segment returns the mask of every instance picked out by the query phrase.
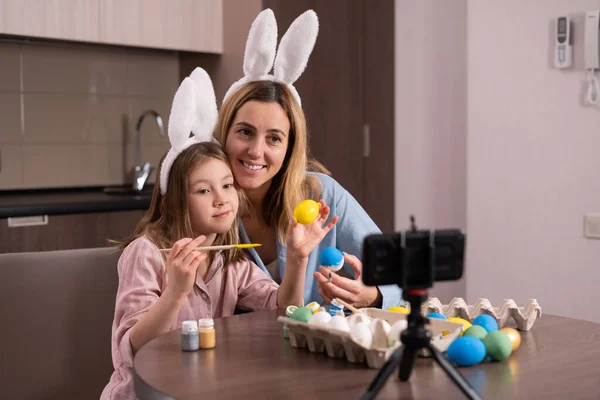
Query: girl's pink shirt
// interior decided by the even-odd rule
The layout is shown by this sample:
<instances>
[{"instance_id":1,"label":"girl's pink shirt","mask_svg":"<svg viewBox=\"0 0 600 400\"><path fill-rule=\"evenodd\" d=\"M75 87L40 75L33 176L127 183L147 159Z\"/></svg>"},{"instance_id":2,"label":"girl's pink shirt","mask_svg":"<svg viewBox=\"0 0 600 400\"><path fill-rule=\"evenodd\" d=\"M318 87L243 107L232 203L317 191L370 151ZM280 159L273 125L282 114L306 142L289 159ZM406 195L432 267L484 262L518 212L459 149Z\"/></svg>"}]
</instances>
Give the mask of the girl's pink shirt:
<instances>
[{"instance_id":1,"label":"girl's pink shirt","mask_svg":"<svg viewBox=\"0 0 600 400\"><path fill-rule=\"evenodd\" d=\"M157 246L145 237L140 237L129 244L123 251L118 263L119 285L117 293L114 319L112 329L112 355L114 371L108 384L101 395L101 399L136 399L133 386L133 356L130 340L131 328L157 300L167 287L164 259ZM223 267L223 257L219 253L210 266L205 280L197 276L193 289L187 297L170 329L174 330L180 328L183 321L210 317L217 318L233 315L236 307L250 311L277 309L278 284L271 279L257 266L247 259Z\"/></svg>"}]
</instances>

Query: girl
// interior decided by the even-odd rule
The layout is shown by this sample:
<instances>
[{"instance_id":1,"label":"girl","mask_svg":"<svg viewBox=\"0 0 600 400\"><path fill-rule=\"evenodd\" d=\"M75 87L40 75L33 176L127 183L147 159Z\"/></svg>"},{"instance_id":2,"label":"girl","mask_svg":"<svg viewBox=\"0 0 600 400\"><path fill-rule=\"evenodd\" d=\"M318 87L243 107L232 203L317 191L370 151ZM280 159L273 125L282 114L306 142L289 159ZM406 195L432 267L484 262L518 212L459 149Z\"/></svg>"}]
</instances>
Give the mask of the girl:
<instances>
[{"instance_id":1,"label":"girl","mask_svg":"<svg viewBox=\"0 0 600 400\"><path fill-rule=\"evenodd\" d=\"M244 242L261 242L263 246L249 251L253 261L278 282L290 272L290 266L286 261L286 253L293 249L286 246L285 236L289 223L288 216L299 201L306 198L323 199L332 207L333 214L341 216L341 220L309 256L304 302L329 302L336 296L357 307L374 306L386 308L403 303L400 289L395 285L366 287L360 278L362 263L353 254L361 255L364 236L381 231L356 200L332 178L323 166L310 158L307 146L308 134L300 97L293 85L305 68L317 36L318 20L314 11L307 11L295 20L282 38L276 55L277 39L276 21L271 10L267 9L260 13L254 22L249 33L244 61L244 77L233 84L226 94L219 116L215 136L224 147L229 158L236 181L244 190L250 202L249 208L241 211L240 234ZM326 247L335 247L345 252L344 276L333 274L330 282L328 270L319 267L319 252ZM269 74L274 62L274 76Z\"/></svg>"},{"instance_id":2,"label":"girl","mask_svg":"<svg viewBox=\"0 0 600 400\"><path fill-rule=\"evenodd\" d=\"M287 260L289 271L280 286L267 276L238 249L216 252L199 252L196 247L238 243L237 216L239 200L230 166L226 156L218 143L209 142L216 117L216 106L210 80L204 70L198 69L189 77L185 79L175 95L169 123L169 136L172 146L161 162L159 183L155 187L150 208L139 224L131 241L126 244L118 263L119 280L112 338L112 352L115 371L102 394L101 399L133 399L132 364L134 354L145 344L157 336L181 327L182 321L222 317L232 315L236 306L246 310L256 310L282 308L290 304L303 305L303 287L308 255L329 230L336 224L336 217L326 227L322 227L331 210L323 203L317 221L305 226L290 220L286 241L289 249ZM160 249L172 249L163 253Z\"/></svg>"}]
</instances>

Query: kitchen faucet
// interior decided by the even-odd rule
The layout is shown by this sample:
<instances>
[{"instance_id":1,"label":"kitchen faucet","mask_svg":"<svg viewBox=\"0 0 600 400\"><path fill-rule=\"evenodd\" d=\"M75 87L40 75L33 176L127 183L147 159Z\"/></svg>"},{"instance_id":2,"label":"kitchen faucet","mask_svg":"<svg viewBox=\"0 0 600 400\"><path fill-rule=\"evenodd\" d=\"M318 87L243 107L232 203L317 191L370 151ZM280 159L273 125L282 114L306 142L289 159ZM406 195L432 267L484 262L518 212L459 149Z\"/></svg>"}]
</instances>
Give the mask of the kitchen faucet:
<instances>
[{"instance_id":1,"label":"kitchen faucet","mask_svg":"<svg viewBox=\"0 0 600 400\"><path fill-rule=\"evenodd\" d=\"M150 109L143 112L138 119L136 126L135 145L135 162L133 188L136 191L141 191L146 183L154 168L148 161L142 165L141 158L141 126L144 119L148 114L154 116L156 123L159 129L159 133L161 137L165 137L162 118L160 116L156 111Z\"/></svg>"}]
</instances>

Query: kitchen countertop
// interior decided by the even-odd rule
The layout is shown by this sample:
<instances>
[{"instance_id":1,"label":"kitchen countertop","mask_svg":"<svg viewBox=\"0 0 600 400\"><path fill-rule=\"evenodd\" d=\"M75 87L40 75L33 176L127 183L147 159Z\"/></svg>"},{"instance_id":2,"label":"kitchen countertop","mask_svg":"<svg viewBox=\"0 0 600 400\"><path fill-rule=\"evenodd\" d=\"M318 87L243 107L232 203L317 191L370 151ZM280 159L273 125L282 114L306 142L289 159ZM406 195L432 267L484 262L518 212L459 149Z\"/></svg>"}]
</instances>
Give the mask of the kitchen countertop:
<instances>
[{"instance_id":1,"label":"kitchen countertop","mask_svg":"<svg viewBox=\"0 0 600 400\"><path fill-rule=\"evenodd\" d=\"M56 215L136 210L146 210L150 207L153 185L150 185L140 193L130 193L108 194L103 191L106 187L88 187L45 189L11 190L0 190L0 218L19 217L41 215ZM126 186L112 186L109 188L126 188Z\"/></svg>"}]
</instances>

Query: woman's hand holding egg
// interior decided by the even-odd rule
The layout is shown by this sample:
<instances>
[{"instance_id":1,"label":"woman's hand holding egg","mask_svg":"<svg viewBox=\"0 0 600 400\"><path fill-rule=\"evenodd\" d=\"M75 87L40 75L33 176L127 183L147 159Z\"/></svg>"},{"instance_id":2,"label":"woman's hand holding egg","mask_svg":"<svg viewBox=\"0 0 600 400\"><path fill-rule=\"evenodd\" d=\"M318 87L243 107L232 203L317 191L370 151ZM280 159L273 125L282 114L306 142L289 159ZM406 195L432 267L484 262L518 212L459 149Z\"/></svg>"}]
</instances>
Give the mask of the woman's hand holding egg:
<instances>
[{"instance_id":1,"label":"woman's hand holding egg","mask_svg":"<svg viewBox=\"0 0 600 400\"><path fill-rule=\"evenodd\" d=\"M320 267L319 271L315 271L313 274L318 283L318 290L320 295L326 303L330 303L336 297L358 308L365 307L376 306L381 300L381 295L379 291L376 287L368 287L364 285L361 278L362 270L362 263L356 256L344 253L344 262L350 265L355 271L354 279L350 279L342 277L325 267ZM328 279L331 275L331 281Z\"/></svg>"},{"instance_id":2,"label":"woman's hand holding egg","mask_svg":"<svg viewBox=\"0 0 600 400\"><path fill-rule=\"evenodd\" d=\"M314 203L318 205L318 212L315 207L310 207L309 211L297 211L303 204L301 202L294 213L295 218L290 221L286 239L287 251L292 253L294 257L305 258L315 249L325 236L335 225L339 221L339 216L334 216L326 226L325 223L329 217L331 210L322 199L317 203L311 200ZM312 217L316 210L316 218Z\"/></svg>"}]
</instances>

